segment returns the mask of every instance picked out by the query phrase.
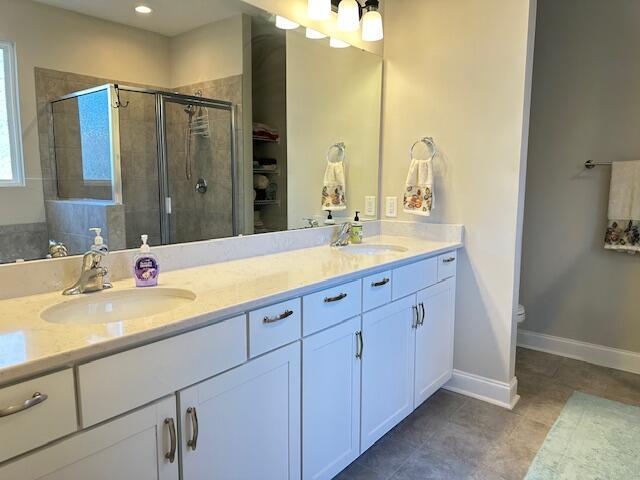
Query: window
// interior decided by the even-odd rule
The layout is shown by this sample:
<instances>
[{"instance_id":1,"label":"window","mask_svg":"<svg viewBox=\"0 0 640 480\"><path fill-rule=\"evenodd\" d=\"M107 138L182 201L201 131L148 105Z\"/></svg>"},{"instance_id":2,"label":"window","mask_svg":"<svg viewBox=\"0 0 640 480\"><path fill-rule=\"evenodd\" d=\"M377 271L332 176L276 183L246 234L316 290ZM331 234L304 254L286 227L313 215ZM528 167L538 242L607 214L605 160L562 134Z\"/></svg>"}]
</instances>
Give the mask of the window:
<instances>
[{"instance_id":1,"label":"window","mask_svg":"<svg viewBox=\"0 0 640 480\"><path fill-rule=\"evenodd\" d=\"M16 58L15 53L15 44L8 42L0 41L0 186L20 186L24 185L22 148L20 123L19 119Z\"/></svg>"},{"instance_id":2,"label":"window","mask_svg":"<svg viewBox=\"0 0 640 480\"><path fill-rule=\"evenodd\" d=\"M109 115L109 109L110 103L108 90L104 89L80 96L77 100L82 154L82 162L83 178L86 183L111 183L111 127Z\"/></svg>"}]
</instances>

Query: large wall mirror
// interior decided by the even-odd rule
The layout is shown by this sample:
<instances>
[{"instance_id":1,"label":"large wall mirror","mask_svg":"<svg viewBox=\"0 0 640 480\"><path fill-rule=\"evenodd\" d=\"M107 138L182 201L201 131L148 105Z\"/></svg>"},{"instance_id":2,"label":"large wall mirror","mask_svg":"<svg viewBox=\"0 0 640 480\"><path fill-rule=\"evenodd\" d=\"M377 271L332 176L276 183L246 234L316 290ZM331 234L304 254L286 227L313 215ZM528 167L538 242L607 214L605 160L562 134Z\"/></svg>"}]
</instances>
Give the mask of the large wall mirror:
<instances>
[{"instance_id":1,"label":"large wall mirror","mask_svg":"<svg viewBox=\"0 0 640 480\"><path fill-rule=\"evenodd\" d=\"M377 204L382 67L381 57L352 47L332 49L327 38L308 38L303 27L289 31L277 28L272 15L238 0L208 0L156 1L150 14L135 13L131 0L91 1L73 0L0 0L0 263L81 254L92 245L91 227L100 227L111 250L139 247L141 234L148 234L152 246L311 227L323 224L329 210L337 221L353 218L356 210L365 218L376 218L376 211L364 207Z\"/></svg>"}]
</instances>

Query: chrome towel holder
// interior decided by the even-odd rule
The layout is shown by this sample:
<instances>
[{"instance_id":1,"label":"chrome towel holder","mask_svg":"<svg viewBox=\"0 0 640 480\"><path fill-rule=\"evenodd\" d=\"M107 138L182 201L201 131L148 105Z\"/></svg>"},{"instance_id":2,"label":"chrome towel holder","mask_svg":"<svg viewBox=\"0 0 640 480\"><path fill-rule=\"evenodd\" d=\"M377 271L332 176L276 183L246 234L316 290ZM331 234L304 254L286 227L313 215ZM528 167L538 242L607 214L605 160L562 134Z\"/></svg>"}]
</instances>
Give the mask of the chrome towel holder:
<instances>
[{"instance_id":1,"label":"chrome towel holder","mask_svg":"<svg viewBox=\"0 0 640 480\"><path fill-rule=\"evenodd\" d=\"M330 146L327 152L327 162L330 163L337 163L344 162L346 153L346 146L344 142L340 142ZM333 149L338 149L339 151L338 160L332 162L330 158Z\"/></svg>"},{"instance_id":2,"label":"chrome towel holder","mask_svg":"<svg viewBox=\"0 0 640 480\"><path fill-rule=\"evenodd\" d=\"M597 166L611 166L613 162L596 162L592 160L587 160L584 165L586 169L592 169L596 167Z\"/></svg>"},{"instance_id":3,"label":"chrome towel holder","mask_svg":"<svg viewBox=\"0 0 640 480\"><path fill-rule=\"evenodd\" d=\"M435 156L438 152L438 149L433 138L434 137L424 136L412 144L410 151L410 158L413 159L414 150L416 146L422 143L428 147L431 151L430 158Z\"/></svg>"}]
</instances>

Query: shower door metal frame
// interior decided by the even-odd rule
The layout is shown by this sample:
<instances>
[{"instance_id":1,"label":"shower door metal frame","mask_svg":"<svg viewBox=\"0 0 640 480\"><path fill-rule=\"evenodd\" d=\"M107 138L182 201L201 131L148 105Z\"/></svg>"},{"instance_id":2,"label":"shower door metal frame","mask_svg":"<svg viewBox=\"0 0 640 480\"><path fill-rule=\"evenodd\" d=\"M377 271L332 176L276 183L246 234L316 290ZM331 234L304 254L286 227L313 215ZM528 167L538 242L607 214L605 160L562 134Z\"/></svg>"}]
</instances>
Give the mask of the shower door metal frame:
<instances>
[{"instance_id":1,"label":"shower door metal frame","mask_svg":"<svg viewBox=\"0 0 640 480\"><path fill-rule=\"evenodd\" d=\"M232 235L236 236L238 231L237 218L237 155L236 132L236 108L231 102L207 99L202 97L175 93L158 91L156 95L156 126L157 130L159 169L161 173L159 177L160 187L160 208L161 216L160 221L162 244L170 244L170 215L168 201L170 195L168 181L168 154L166 128L166 102L184 105L192 105L228 111L231 115L229 124L230 130L231 162L232 202Z\"/></svg>"}]
</instances>

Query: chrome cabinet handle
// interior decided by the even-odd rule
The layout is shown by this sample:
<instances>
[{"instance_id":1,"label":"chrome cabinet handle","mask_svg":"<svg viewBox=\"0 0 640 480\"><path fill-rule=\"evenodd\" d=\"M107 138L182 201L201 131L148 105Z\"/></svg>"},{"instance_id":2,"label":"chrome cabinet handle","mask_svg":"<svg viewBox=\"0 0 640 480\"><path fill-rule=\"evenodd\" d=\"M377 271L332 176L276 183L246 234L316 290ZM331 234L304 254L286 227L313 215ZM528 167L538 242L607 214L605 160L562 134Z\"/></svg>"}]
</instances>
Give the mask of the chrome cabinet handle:
<instances>
[{"instance_id":1,"label":"chrome cabinet handle","mask_svg":"<svg viewBox=\"0 0 640 480\"><path fill-rule=\"evenodd\" d=\"M450 263L454 261L455 261L455 257L449 257L444 259L443 258L443 263Z\"/></svg>"},{"instance_id":2,"label":"chrome cabinet handle","mask_svg":"<svg viewBox=\"0 0 640 480\"><path fill-rule=\"evenodd\" d=\"M415 315L412 315L412 328L417 328L419 324L419 313L417 304L412 306L413 314Z\"/></svg>"},{"instance_id":3,"label":"chrome cabinet handle","mask_svg":"<svg viewBox=\"0 0 640 480\"><path fill-rule=\"evenodd\" d=\"M186 412L190 416L192 424L193 431L191 439L187 441L187 446L191 448L191 449L195 451L197 447L197 443L199 434L199 426L196 408L194 407L189 407Z\"/></svg>"},{"instance_id":4,"label":"chrome cabinet handle","mask_svg":"<svg viewBox=\"0 0 640 480\"><path fill-rule=\"evenodd\" d=\"M0 409L0 418L9 416L28 409L33 407L47 400L48 396L39 392L35 392L32 397L22 403L22 404L10 406L2 409Z\"/></svg>"},{"instance_id":5,"label":"chrome cabinet handle","mask_svg":"<svg viewBox=\"0 0 640 480\"><path fill-rule=\"evenodd\" d=\"M389 283L390 281L390 279L385 277L383 280L376 282L371 283L371 287L380 287L385 285Z\"/></svg>"},{"instance_id":6,"label":"chrome cabinet handle","mask_svg":"<svg viewBox=\"0 0 640 480\"><path fill-rule=\"evenodd\" d=\"M275 323L291 316L294 312L291 310L286 310L286 311L274 317L271 317L265 316L263 320L263 323L268 324Z\"/></svg>"},{"instance_id":7,"label":"chrome cabinet handle","mask_svg":"<svg viewBox=\"0 0 640 480\"><path fill-rule=\"evenodd\" d=\"M423 326L424 324L425 316L426 314L424 302L420 302L419 304L421 311L421 317L418 323L419 326Z\"/></svg>"},{"instance_id":8,"label":"chrome cabinet handle","mask_svg":"<svg viewBox=\"0 0 640 480\"><path fill-rule=\"evenodd\" d=\"M358 341L358 347L356 351L356 355L355 355L357 359L361 359L363 355L364 345L362 331L357 331L355 334Z\"/></svg>"},{"instance_id":9,"label":"chrome cabinet handle","mask_svg":"<svg viewBox=\"0 0 640 480\"><path fill-rule=\"evenodd\" d=\"M165 455L165 459L169 460L170 463L174 463L176 454L177 446L177 437L175 425L173 418L166 418L163 423L168 426L170 437L170 447L169 451Z\"/></svg>"},{"instance_id":10,"label":"chrome cabinet handle","mask_svg":"<svg viewBox=\"0 0 640 480\"><path fill-rule=\"evenodd\" d=\"M340 293L340 294L334 297L325 297L324 301L325 303L329 303L336 302L342 300L348 296L348 294L346 293Z\"/></svg>"}]
</instances>

